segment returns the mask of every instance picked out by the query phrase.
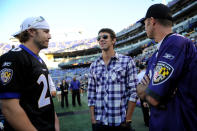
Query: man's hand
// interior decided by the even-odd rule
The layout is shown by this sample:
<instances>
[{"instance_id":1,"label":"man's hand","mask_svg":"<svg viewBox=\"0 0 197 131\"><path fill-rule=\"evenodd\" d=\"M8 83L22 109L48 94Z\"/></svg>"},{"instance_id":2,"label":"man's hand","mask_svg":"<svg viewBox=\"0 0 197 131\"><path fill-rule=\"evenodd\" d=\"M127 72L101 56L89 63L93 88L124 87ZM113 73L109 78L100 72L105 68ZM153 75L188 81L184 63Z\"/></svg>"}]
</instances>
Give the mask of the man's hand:
<instances>
[{"instance_id":1,"label":"man's hand","mask_svg":"<svg viewBox=\"0 0 197 131\"><path fill-rule=\"evenodd\" d=\"M60 131L59 119L58 118L56 112L55 113L55 131Z\"/></svg>"},{"instance_id":2,"label":"man's hand","mask_svg":"<svg viewBox=\"0 0 197 131\"><path fill-rule=\"evenodd\" d=\"M148 76L146 75L144 75L144 77L141 82L137 87L137 93L139 97L143 100L147 99L146 100L147 102L153 106L157 106L159 103L159 101L158 101L149 95L146 96L146 92L145 91L147 88L149 84L150 80Z\"/></svg>"},{"instance_id":3,"label":"man's hand","mask_svg":"<svg viewBox=\"0 0 197 131\"><path fill-rule=\"evenodd\" d=\"M149 107L148 103L147 102L143 102L143 106L145 107Z\"/></svg>"},{"instance_id":4,"label":"man's hand","mask_svg":"<svg viewBox=\"0 0 197 131\"><path fill-rule=\"evenodd\" d=\"M148 76L146 75L144 75L144 78L142 80L140 84L138 84L137 89L137 93L139 97L143 100L145 99L145 93L146 95L145 91L149 84L150 80Z\"/></svg>"},{"instance_id":5,"label":"man's hand","mask_svg":"<svg viewBox=\"0 0 197 131\"><path fill-rule=\"evenodd\" d=\"M96 124L96 120L94 114L94 106L90 106L90 108L91 120L92 124Z\"/></svg>"},{"instance_id":6,"label":"man's hand","mask_svg":"<svg viewBox=\"0 0 197 131\"><path fill-rule=\"evenodd\" d=\"M96 124L96 121L94 117L91 117L91 120L92 124Z\"/></svg>"}]
</instances>

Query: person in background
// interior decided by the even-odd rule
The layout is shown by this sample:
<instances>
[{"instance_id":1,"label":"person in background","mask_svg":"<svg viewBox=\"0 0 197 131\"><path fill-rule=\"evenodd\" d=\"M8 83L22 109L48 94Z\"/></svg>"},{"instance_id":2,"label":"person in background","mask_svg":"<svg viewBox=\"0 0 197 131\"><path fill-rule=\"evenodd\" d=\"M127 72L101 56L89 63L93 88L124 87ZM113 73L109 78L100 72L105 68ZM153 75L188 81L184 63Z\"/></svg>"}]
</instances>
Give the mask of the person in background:
<instances>
[{"instance_id":1,"label":"person in background","mask_svg":"<svg viewBox=\"0 0 197 131\"><path fill-rule=\"evenodd\" d=\"M145 76L137 87L137 92L139 97L149 103L151 112L150 111L150 116L149 131L196 131L197 127L197 94L196 96L197 88L197 54L193 42L189 39L181 35L172 32L173 21L172 17L172 13L169 7L165 5L161 4L154 4L148 8L145 18L140 21L145 24L145 28L147 36L151 39L153 39L158 43L157 50L152 56L149 60Z\"/></svg>"},{"instance_id":2,"label":"person in background","mask_svg":"<svg viewBox=\"0 0 197 131\"><path fill-rule=\"evenodd\" d=\"M90 109L92 126L93 131L130 131L134 129L131 126L131 122L133 112L135 108L137 99L136 87L138 82L136 68L134 62L131 57L120 54L115 52L114 48L116 40L115 32L111 29L107 28L102 28L98 33L97 41L99 42L100 47L102 51L102 55L93 63L91 65L89 70L88 87L88 105Z\"/></svg>"},{"instance_id":3,"label":"person in background","mask_svg":"<svg viewBox=\"0 0 197 131\"><path fill-rule=\"evenodd\" d=\"M61 106L63 109L64 105L64 100L65 98L66 107L70 106L69 105L68 98L68 90L69 86L66 81L67 80L63 79L61 85L60 84L61 94Z\"/></svg>"},{"instance_id":4,"label":"person in background","mask_svg":"<svg viewBox=\"0 0 197 131\"><path fill-rule=\"evenodd\" d=\"M75 105L75 100L77 96L77 101L79 105L80 106L81 106L80 93L80 84L79 80L76 80L76 77L73 77L73 79L70 84L70 89L72 93L72 104L75 108L76 103Z\"/></svg>"},{"instance_id":5,"label":"person in background","mask_svg":"<svg viewBox=\"0 0 197 131\"><path fill-rule=\"evenodd\" d=\"M32 17L26 18L23 22L20 27L20 31L13 35L21 42L20 46L11 50L0 57L0 96L2 107L2 112L6 120L4 124L4 131L14 131L16 130L21 131L59 131L59 121L55 112L52 98L50 94L49 83L49 72L46 65L42 59L38 55L41 50L48 47L49 39L51 39L50 31L49 26L45 19L41 16L37 17Z\"/></svg>"},{"instance_id":6,"label":"person in background","mask_svg":"<svg viewBox=\"0 0 197 131\"><path fill-rule=\"evenodd\" d=\"M57 98L58 102L61 102L61 94L60 83L57 83L57 88L56 86L57 94Z\"/></svg>"}]
</instances>

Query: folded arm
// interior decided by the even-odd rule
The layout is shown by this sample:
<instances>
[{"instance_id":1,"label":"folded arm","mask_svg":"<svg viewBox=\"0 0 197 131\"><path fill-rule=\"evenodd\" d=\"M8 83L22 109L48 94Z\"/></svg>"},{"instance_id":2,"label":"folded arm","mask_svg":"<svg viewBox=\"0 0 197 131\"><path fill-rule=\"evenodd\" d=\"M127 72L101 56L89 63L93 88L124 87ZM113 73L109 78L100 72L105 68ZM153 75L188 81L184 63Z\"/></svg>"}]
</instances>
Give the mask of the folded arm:
<instances>
[{"instance_id":1,"label":"folded arm","mask_svg":"<svg viewBox=\"0 0 197 131\"><path fill-rule=\"evenodd\" d=\"M158 101L149 95L147 95L146 90L149 84L150 80L148 76L146 74L139 85L138 83L137 89L137 93L138 95L141 99L146 101L150 104L154 106L157 106L159 103L159 101Z\"/></svg>"}]
</instances>

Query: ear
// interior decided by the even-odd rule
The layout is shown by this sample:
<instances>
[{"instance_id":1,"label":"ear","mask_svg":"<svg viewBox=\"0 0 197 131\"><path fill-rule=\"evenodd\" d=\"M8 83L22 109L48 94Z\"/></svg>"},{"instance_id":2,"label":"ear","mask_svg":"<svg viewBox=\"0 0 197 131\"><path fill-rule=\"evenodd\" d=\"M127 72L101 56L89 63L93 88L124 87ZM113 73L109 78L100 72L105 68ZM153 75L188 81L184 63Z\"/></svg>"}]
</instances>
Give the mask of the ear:
<instances>
[{"instance_id":1,"label":"ear","mask_svg":"<svg viewBox=\"0 0 197 131\"><path fill-rule=\"evenodd\" d=\"M154 25L156 24L156 19L152 17L151 16L150 20L153 26Z\"/></svg>"},{"instance_id":2,"label":"ear","mask_svg":"<svg viewBox=\"0 0 197 131\"><path fill-rule=\"evenodd\" d=\"M116 39L115 37L112 41L112 42L115 46L116 40Z\"/></svg>"},{"instance_id":3,"label":"ear","mask_svg":"<svg viewBox=\"0 0 197 131\"><path fill-rule=\"evenodd\" d=\"M34 36L36 32L34 29L28 29L27 32L28 32L30 36Z\"/></svg>"}]
</instances>

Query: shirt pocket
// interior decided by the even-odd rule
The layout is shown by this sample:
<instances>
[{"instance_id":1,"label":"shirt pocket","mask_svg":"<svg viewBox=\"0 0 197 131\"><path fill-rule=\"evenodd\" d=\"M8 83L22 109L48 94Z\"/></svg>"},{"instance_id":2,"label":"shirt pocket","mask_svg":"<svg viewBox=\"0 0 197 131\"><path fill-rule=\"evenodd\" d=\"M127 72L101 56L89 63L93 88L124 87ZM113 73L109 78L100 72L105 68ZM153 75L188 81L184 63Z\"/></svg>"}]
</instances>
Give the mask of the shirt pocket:
<instances>
[{"instance_id":1,"label":"shirt pocket","mask_svg":"<svg viewBox=\"0 0 197 131\"><path fill-rule=\"evenodd\" d=\"M103 75L102 71L98 71L94 73L94 77L96 81L97 86L101 85L104 79L104 75Z\"/></svg>"},{"instance_id":2,"label":"shirt pocket","mask_svg":"<svg viewBox=\"0 0 197 131\"><path fill-rule=\"evenodd\" d=\"M113 82L115 82L123 84L127 81L125 81L126 79L126 69L122 67L118 67L116 68L112 71L111 78Z\"/></svg>"}]
</instances>

